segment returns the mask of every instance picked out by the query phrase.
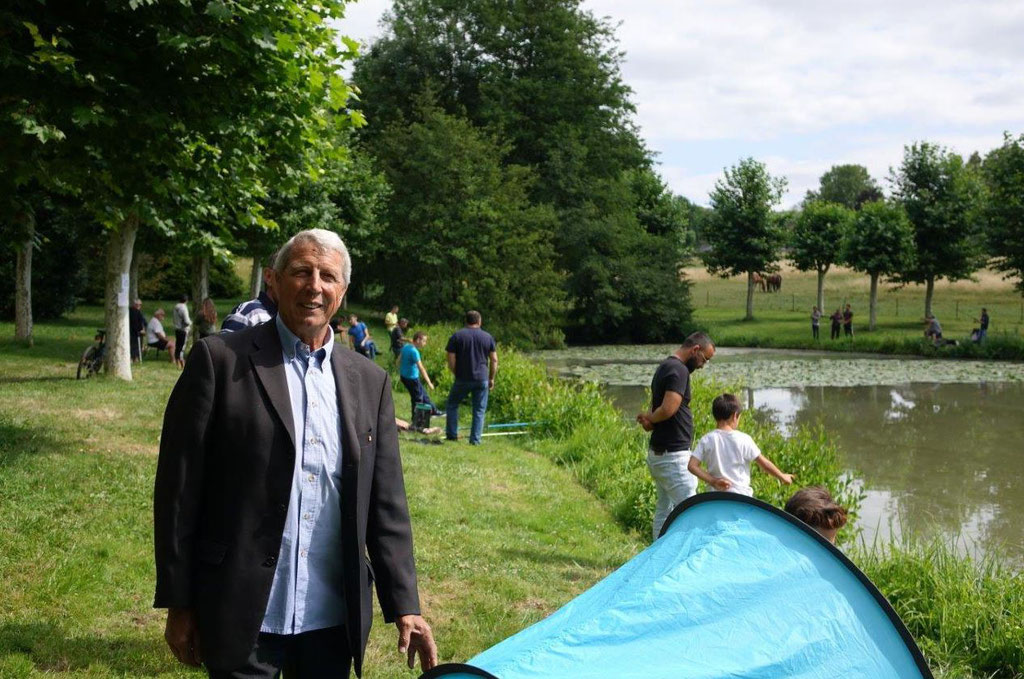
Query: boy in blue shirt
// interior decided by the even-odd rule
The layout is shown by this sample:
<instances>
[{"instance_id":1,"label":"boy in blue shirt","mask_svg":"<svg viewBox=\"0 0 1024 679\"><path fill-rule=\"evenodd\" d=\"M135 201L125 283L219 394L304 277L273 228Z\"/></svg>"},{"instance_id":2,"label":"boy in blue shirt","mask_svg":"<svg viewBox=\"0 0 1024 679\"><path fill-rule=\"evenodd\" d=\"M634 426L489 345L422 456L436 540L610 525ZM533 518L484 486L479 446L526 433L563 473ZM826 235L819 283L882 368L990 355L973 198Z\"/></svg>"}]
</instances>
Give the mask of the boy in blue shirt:
<instances>
[{"instance_id":1,"label":"boy in blue shirt","mask_svg":"<svg viewBox=\"0 0 1024 679\"><path fill-rule=\"evenodd\" d=\"M416 404L423 403L431 406L431 416L444 416L444 411L439 411L421 385L420 374L430 389L435 388L422 362L420 350L425 346L428 340L428 336L424 331L419 331L414 334L412 343L403 346L398 358L400 379L409 392L411 399L411 413L415 412Z\"/></svg>"}]
</instances>

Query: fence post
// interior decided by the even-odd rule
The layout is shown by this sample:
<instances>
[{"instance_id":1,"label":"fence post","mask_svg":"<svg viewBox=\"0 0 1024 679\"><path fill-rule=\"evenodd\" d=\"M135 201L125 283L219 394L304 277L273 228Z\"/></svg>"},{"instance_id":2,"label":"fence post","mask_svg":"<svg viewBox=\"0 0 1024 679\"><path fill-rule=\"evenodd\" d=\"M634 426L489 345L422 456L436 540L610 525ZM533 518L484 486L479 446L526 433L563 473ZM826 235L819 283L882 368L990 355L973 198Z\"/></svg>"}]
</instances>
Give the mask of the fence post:
<instances>
[{"instance_id":1,"label":"fence post","mask_svg":"<svg viewBox=\"0 0 1024 679\"><path fill-rule=\"evenodd\" d=\"M899 317L899 299L897 296L896 301L896 317Z\"/></svg>"},{"instance_id":2,"label":"fence post","mask_svg":"<svg viewBox=\"0 0 1024 679\"><path fill-rule=\"evenodd\" d=\"M706 306L710 307L710 291L709 288L706 292Z\"/></svg>"},{"instance_id":3,"label":"fence post","mask_svg":"<svg viewBox=\"0 0 1024 679\"><path fill-rule=\"evenodd\" d=\"M792 301L791 306L791 311L795 311L795 294L792 294L791 297Z\"/></svg>"},{"instance_id":4,"label":"fence post","mask_svg":"<svg viewBox=\"0 0 1024 679\"><path fill-rule=\"evenodd\" d=\"M955 309L955 318L959 320L959 302L957 299Z\"/></svg>"}]
</instances>

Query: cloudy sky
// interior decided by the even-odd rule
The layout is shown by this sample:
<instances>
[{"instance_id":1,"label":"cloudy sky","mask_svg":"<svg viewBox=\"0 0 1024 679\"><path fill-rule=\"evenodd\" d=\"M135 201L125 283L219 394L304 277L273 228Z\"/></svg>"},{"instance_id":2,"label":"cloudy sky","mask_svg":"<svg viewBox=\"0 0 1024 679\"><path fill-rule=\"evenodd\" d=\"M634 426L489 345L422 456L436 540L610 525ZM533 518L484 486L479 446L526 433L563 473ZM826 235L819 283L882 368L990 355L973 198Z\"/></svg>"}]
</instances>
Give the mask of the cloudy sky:
<instances>
[{"instance_id":1,"label":"cloudy sky","mask_svg":"<svg viewBox=\"0 0 1024 679\"><path fill-rule=\"evenodd\" d=\"M965 155L1000 145L1004 131L1024 134L1024 1L976 0L969 2L902 0L860 0L856 3L814 0L584 0L584 7L619 24L617 32L626 55L623 70L625 81L634 89L641 134L658 156L661 174L673 191L702 204L724 168L749 155L766 162L771 172L789 178L789 190L783 205L795 204L829 166L841 163L863 163L884 186L890 168L901 161L903 145L919 139L939 142ZM342 32L365 43L380 33L378 22L391 0L361 0L349 7Z\"/></svg>"}]
</instances>

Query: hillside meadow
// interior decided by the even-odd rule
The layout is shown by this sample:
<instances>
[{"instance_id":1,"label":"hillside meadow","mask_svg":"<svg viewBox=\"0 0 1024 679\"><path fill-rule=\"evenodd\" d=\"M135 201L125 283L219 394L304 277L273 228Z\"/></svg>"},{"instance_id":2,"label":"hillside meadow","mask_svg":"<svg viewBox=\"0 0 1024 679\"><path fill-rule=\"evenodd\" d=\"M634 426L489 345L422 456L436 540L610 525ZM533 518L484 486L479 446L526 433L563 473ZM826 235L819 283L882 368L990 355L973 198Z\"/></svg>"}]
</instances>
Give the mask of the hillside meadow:
<instances>
[{"instance_id":1,"label":"hillside meadow","mask_svg":"<svg viewBox=\"0 0 1024 679\"><path fill-rule=\"evenodd\" d=\"M1013 282L990 270L982 270L971 280L952 282L943 280L936 283L933 301L933 313L942 325L944 337L958 340L962 346L938 350L923 340L924 322L924 285L898 286L880 281L876 330L868 331L869 281L867 276L842 267L834 267L825 277L825 317L821 322L821 341L813 341L809 315L816 302L817 279L815 272L801 272L783 264L781 291L773 293L755 292L753 321L743 321L746 295L746 277L723 278L710 275L705 269L695 266L685 269L685 275L690 280L695 326L707 329L722 346L754 346L822 349L844 351L876 351L891 353L1011 359L1024 359L1024 297L1014 289ZM828 315L848 302L854 313L854 339L830 340ZM983 307L987 308L991 319L988 342L980 346L970 344L969 338Z\"/></svg>"}]
</instances>

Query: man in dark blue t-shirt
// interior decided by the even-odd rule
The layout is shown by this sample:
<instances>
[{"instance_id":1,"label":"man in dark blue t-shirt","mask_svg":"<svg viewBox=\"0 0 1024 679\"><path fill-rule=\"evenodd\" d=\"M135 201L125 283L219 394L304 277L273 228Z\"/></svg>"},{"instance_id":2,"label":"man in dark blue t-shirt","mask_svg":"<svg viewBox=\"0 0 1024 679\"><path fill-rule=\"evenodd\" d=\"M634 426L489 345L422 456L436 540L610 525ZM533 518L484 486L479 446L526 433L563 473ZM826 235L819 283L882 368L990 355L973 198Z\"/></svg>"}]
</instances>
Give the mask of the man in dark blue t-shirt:
<instances>
[{"instance_id":1,"label":"man in dark blue t-shirt","mask_svg":"<svg viewBox=\"0 0 1024 679\"><path fill-rule=\"evenodd\" d=\"M472 422L469 444L480 445L489 391L493 388L498 365L495 339L490 334L481 329L482 319L479 312L472 310L466 313L466 326L452 335L446 347L449 370L455 375L455 380L448 397L446 408L446 437L450 440L457 440L458 408L467 395L472 395Z\"/></svg>"}]
</instances>

